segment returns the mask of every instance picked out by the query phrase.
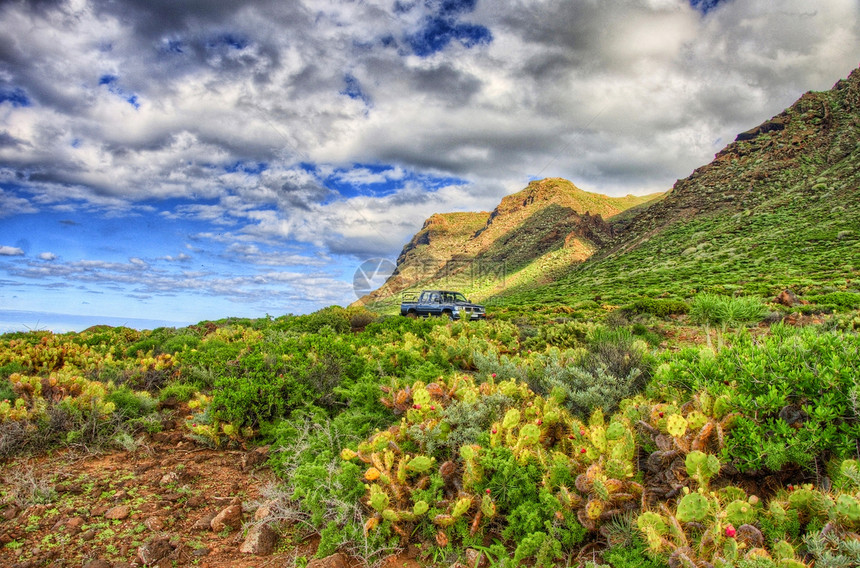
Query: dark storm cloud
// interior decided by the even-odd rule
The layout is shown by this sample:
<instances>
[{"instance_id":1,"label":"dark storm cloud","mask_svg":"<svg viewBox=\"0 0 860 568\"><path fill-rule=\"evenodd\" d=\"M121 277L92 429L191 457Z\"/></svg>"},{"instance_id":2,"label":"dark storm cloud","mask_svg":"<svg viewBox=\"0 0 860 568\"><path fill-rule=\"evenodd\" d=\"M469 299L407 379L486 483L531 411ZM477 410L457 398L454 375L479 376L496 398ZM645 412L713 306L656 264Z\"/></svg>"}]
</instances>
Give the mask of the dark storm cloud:
<instances>
[{"instance_id":1,"label":"dark storm cloud","mask_svg":"<svg viewBox=\"0 0 860 568\"><path fill-rule=\"evenodd\" d=\"M319 203L332 196L335 193L314 180L296 181L290 180L281 185L278 197L282 204L286 209L297 208L307 211L311 211L311 206Z\"/></svg>"},{"instance_id":2,"label":"dark storm cloud","mask_svg":"<svg viewBox=\"0 0 860 568\"><path fill-rule=\"evenodd\" d=\"M410 78L413 87L416 91L424 93L434 93L445 97L447 103L452 106L466 105L472 97L481 90L482 84L480 78L457 69L451 63L443 63L435 67L426 69L418 69L413 72Z\"/></svg>"}]
</instances>

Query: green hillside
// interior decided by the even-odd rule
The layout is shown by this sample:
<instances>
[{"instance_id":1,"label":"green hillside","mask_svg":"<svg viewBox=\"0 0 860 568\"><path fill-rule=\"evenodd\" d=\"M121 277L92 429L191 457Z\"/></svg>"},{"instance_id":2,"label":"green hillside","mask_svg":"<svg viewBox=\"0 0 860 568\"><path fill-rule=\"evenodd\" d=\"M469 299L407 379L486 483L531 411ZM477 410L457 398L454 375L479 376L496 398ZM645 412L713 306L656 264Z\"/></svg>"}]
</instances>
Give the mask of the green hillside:
<instances>
[{"instance_id":1,"label":"green hillside","mask_svg":"<svg viewBox=\"0 0 860 568\"><path fill-rule=\"evenodd\" d=\"M624 303L641 296L668 296L686 298L702 290L770 297L787 287L811 295L856 288L860 265L860 104L860 72L856 71L847 80L839 82L831 91L806 94L788 110L744 134L718 154L713 162L676 183L670 194L626 223L619 235L584 264L574 266L548 288L539 283L523 283L503 291L504 303L569 303L597 296L610 303Z\"/></svg>"},{"instance_id":2,"label":"green hillside","mask_svg":"<svg viewBox=\"0 0 860 568\"><path fill-rule=\"evenodd\" d=\"M510 309L591 304L616 306L651 297L687 299L702 291L771 297L786 288L811 296L855 290L860 268L860 127L860 72L856 71L829 91L807 93L789 109L745 133L687 178L678 181L667 195L613 198L583 191L568 181L554 178L531 182L526 189L506 197L491 214L476 214L459 223L460 229L422 245L426 228L445 216L434 215L398 258L398 272L388 286L365 298L367 305L386 312L396 309L399 291L430 287L454 287L478 300ZM482 218L486 224L472 234Z\"/></svg>"},{"instance_id":3,"label":"green hillside","mask_svg":"<svg viewBox=\"0 0 860 568\"><path fill-rule=\"evenodd\" d=\"M358 302L382 311L393 311L399 303L400 293L428 287L456 288L479 300L491 297L513 286L545 283L554 280L553 274L582 262L612 238L613 228L608 221L630 209L661 199L663 194L640 196L611 197L583 191L567 180L549 178L534 181L521 191L505 197L492 212L435 214L428 218L421 230L405 245L397 261L397 270L384 286Z\"/></svg>"}]
</instances>

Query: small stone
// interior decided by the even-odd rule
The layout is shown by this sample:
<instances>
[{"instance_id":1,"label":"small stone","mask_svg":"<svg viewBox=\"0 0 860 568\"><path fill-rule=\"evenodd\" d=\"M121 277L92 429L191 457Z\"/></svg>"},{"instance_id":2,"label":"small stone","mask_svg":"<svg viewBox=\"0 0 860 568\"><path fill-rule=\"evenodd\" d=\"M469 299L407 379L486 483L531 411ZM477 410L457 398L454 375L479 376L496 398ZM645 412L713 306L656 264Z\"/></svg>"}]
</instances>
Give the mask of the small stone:
<instances>
[{"instance_id":1,"label":"small stone","mask_svg":"<svg viewBox=\"0 0 860 568\"><path fill-rule=\"evenodd\" d=\"M164 527L164 522L158 517L149 517L144 521L144 525L150 530L154 532L160 532Z\"/></svg>"},{"instance_id":2,"label":"small stone","mask_svg":"<svg viewBox=\"0 0 860 568\"><path fill-rule=\"evenodd\" d=\"M307 564L307 568L348 568L349 564L345 555L341 553L336 553L321 559L313 559Z\"/></svg>"},{"instance_id":3,"label":"small stone","mask_svg":"<svg viewBox=\"0 0 860 568\"><path fill-rule=\"evenodd\" d=\"M80 534L80 538L84 541L88 541L95 537L96 533L94 529L90 529Z\"/></svg>"},{"instance_id":4,"label":"small stone","mask_svg":"<svg viewBox=\"0 0 860 568\"><path fill-rule=\"evenodd\" d=\"M2 518L7 521L15 518L19 514L19 510L15 505L11 505L6 507L2 510Z\"/></svg>"},{"instance_id":5,"label":"small stone","mask_svg":"<svg viewBox=\"0 0 860 568\"><path fill-rule=\"evenodd\" d=\"M85 523L84 519L80 517L74 517L65 522L65 530L72 536L76 535L81 532L81 528Z\"/></svg>"},{"instance_id":6,"label":"small stone","mask_svg":"<svg viewBox=\"0 0 860 568\"><path fill-rule=\"evenodd\" d=\"M115 520L122 520L128 517L130 513L130 507L127 505L119 505L108 510L104 515L106 519Z\"/></svg>"},{"instance_id":7,"label":"small stone","mask_svg":"<svg viewBox=\"0 0 860 568\"><path fill-rule=\"evenodd\" d=\"M214 513L209 512L200 517L194 524L192 527L192 530L210 530L212 521L215 517Z\"/></svg>"},{"instance_id":8,"label":"small stone","mask_svg":"<svg viewBox=\"0 0 860 568\"><path fill-rule=\"evenodd\" d=\"M487 559L485 555L477 550L471 548L467 548L465 552L466 565L470 568L483 568L487 563Z\"/></svg>"},{"instance_id":9,"label":"small stone","mask_svg":"<svg viewBox=\"0 0 860 568\"><path fill-rule=\"evenodd\" d=\"M169 541L169 537L164 536L156 538L138 548L137 558L145 565L149 565L157 562L168 555L173 551Z\"/></svg>"},{"instance_id":10,"label":"small stone","mask_svg":"<svg viewBox=\"0 0 860 568\"><path fill-rule=\"evenodd\" d=\"M275 504L275 501L268 501L263 504L255 511L254 518L255 521L263 521L268 517L272 515L272 511Z\"/></svg>"},{"instance_id":11,"label":"small stone","mask_svg":"<svg viewBox=\"0 0 860 568\"><path fill-rule=\"evenodd\" d=\"M195 495L186 500L186 505L191 508L198 508L206 504L205 498L199 495Z\"/></svg>"},{"instance_id":12,"label":"small stone","mask_svg":"<svg viewBox=\"0 0 860 568\"><path fill-rule=\"evenodd\" d=\"M243 471L246 471L266 462L268 458L269 450L269 445L256 449L243 455L241 461L241 466Z\"/></svg>"},{"instance_id":13,"label":"small stone","mask_svg":"<svg viewBox=\"0 0 860 568\"><path fill-rule=\"evenodd\" d=\"M84 564L83 568L112 568L111 563L105 560L101 559L95 559L91 560Z\"/></svg>"},{"instance_id":14,"label":"small stone","mask_svg":"<svg viewBox=\"0 0 860 568\"><path fill-rule=\"evenodd\" d=\"M247 535L239 550L245 554L252 554L262 556L271 554L275 547L278 537L274 530L267 524L257 524L252 526Z\"/></svg>"},{"instance_id":15,"label":"small stone","mask_svg":"<svg viewBox=\"0 0 860 568\"><path fill-rule=\"evenodd\" d=\"M149 502L143 504L138 508L140 512L146 514L150 513L154 513L158 508L157 503L153 502Z\"/></svg>"},{"instance_id":16,"label":"small stone","mask_svg":"<svg viewBox=\"0 0 860 568\"><path fill-rule=\"evenodd\" d=\"M210 552L209 548L205 547L199 547L201 548L197 548L192 551L192 555L196 557L202 557L208 555Z\"/></svg>"},{"instance_id":17,"label":"small stone","mask_svg":"<svg viewBox=\"0 0 860 568\"><path fill-rule=\"evenodd\" d=\"M175 483L179 481L179 475L175 472L169 472L161 477L159 484L163 486L168 484Z\"/></svg>"},{"instance_id":18,"label":"small stone","mask_svg":"<svg viewBox=\"0 0 860 568\"><path fill-rule=\"evenodd\" d=\"M759 548L764 546L764 539L760 530L754 526L749 524L744 524L737 528L736 537L739 543L746 543L748 548Z\"/></svg>"},{"instance_id":19,"label":"small stone","mask_svg":"<svg viewBox=\"0 0 860 568\"><path fill-rule=\"evenodd\" d=\"M237 528L241 525L242 511L241 505L230 505L217 514L212 520L210 525L213 531L220 532L226 528L232 530Z\"/></svg>"},{"instance_id":20,"label":"small stone","mask_svg":"<svg viewBox=\"0 0 860 568\"><path fill-rule=\"evenodd\" d=\"M91 510L91 515L94 516L101 516L105 514L110 508L109 506L105 505L98 505Z\"/></svg>"}]
</instances>

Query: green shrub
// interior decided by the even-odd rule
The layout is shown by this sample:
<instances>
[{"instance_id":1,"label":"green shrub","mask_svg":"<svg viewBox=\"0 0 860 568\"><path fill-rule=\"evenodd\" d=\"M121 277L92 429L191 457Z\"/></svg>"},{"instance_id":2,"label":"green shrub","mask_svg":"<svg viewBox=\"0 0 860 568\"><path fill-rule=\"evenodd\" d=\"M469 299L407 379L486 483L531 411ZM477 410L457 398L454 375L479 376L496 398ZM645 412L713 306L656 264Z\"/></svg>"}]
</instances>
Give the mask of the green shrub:
<instances>
[{"instance_id":1,"label":"green shrub","mask_svg":"<svg viewBox=\"0 0 860 568\"><path fill-rule=\"evenodd\" d=\"M14 391L12 383L5 377L0 376L0 401L7 400L13 403L17 398L17 393Z\"/></svg>"},{"instance_id":2,"label":"green shrub","mask_svg":"<svg viewBox=\"0 0 860 568\"><path fill-rule=\"evenodd\" d=\"M703 293L696 296L693 300L690 307L690 319L695 323L702 324L705 328L706 336L709 348L711 345L710 326L718 326L722 332L718 336L720 346L722 346L722 337L730 327L737 327L752 322L761 321L765 316L767 312L766 308L760 299L752 297L730 297L707 293Z\"/></svg>"},{"instance_id":3,"label":"green shrub","mask_svg":"<svg viewBox=\"0 0 860 568\"><path fill-rule=\"evenodd\" d=\"M604 560L609 563L612 568L664 568L668 565L660 559L654 558L647 554L647 548L638 535L634 535L629 542L610 546L603 554Z\"/></svg>"},{"instance_id":4,"label":"green shrub","mask_svg":"<svg viewBox=\"0 0 860 568\"><path fill-rule=\"evenodd\" d=\"M843 309L853 309L860 308L860 293L856 292L833 292L825 294L807 296L806 299L820 305L831 305Z\"/></svg>"},{"instance_id":5,"label":"green shrub","mask_svg":"<svg viewBox=\"0 0 860 568\"><path fill-rule=\"evenodd\" d=\"M649 377L652 360L648 352L647 345L633 336L632 332L626 328L619 328L611 329L603 327L595 327L590 331L588 353L583 360L583 365L592 372L602 369L614 376L628 378L634 375L643 377L641 388Z\"/></svg>"},{"instance_id":6,"label":"green shrub","mask_svg":"<svg viewBox=\"0 0 860 568\"><path fill-rule=\"evenodd\" d=\"M158 403L146 393L137 393L126 386L122 386L106 394L105 400L114 403L116 408L116 412L126 420L135 418L139 418L153 411Z\"/></svg>"},{"instance_id":7,"label":"green shrub","mask_svg":"<svg viewBox=\"0 0 860 568\"><path fill-rule=\"evenodd\" d=\"M179 382L173 382L168 384L160 390L158 398L161 402L173 398L180 402L187 402L201 389L195 384Z\"/></svg>"},{"instance_id":8,"label":"green shrub","mask_svg":"<svg viewBox=\"0 0 860 568\"><path fill-rule=\"evenodd\" d=\"M311 333L323 333L327 331L331 333L345 333L350 331L351 325L351 317L348 310L339 306L330 306L308 315L295 318L294 324L303 331Z\"/></svg>"},{"instance_id":9,"label":"green shrub","mask_svg":"<svg viewBox=\"0 0 860 568\"><path fill-rule=\"evenodd\" d=\"M811 466L818 459L822 464L832 457L839 458L849 457L857 452L856 440L860 438L860 411L856 404L860 394L857 371L860 367L860 334L825 331L810 327L797 329L779 324L771 327L771 335L755 338L746 333L736 335L731 346L715 354L691 349L669 356L656 372L651 390L680 389L690 393L706 390L714 397L725 396L730 409L740 414L726 440L728 454L741 470L768 468L777 470L788 464Z\"/></svg>"},{"instance_id":10,"label":"green shrub","mask_svg":"<svg viewBox=\"0 0 860 568\"><path fill-rule=\"evenodd\" d=\"M563 399L563 403L570 412L581 419L586 419L595 409L599 408L608 414L617 409L620 401L641 391L645 383L641 371L633 368L627 376L616 376L603 367L588 370L577 366L550 363L545 369L543 375L530 383L530 387L537 393L546 394L552 393Z\"/></svg>"},{"instance_id":11,"label":"green shrub","mask_svg":"<svg viewBox=\"0 0 860 568\"><path fill-rule=\"evenodd\" d=\"M27 368L19 362L13 361L1 366L0 367L0 390L3 390L4 380L14 373L23 373L27 371ZM0 400L11 397L0 395Z\"/></svg>"},{"instance_id":12,"label":"green shrub","mask_svg":"<svg viewBox=\"0 0 860 568\"><path fill-rule=\"evenodd\" d=\"M669 315L687 314L691 308L686 302L679 300L647 298L635 300L632 304L625 307L625 311L638 314L651 314L660 317L665 317Z\"/></svg>"},{"instance_id":13,"label":"green shrub","mask_svg":"<svg viewBox=\"0 0 860 568\"><path fill-rule=\"evenodd\" d=\"M174 354L183 350L197 348L201 342L200 338L194 335L188 334L181 334L170 338L161 345L160 350L163 353L167 353Z\"/></svg>"},{"instance_id":14,"label":"green shrub","mask_svg":"<svg viewBox=\"0 0 860 568\"><path fill-rule=\"evenodd\" d=\"M565 323L549 324L543 325L536 329L536 333L525 340L522 348L536 350L542 350L547 346L563 348L574 348L584 346L587 337L594 324L587 324L576 322L567 322Z\"/></svg>"}]
</instances>

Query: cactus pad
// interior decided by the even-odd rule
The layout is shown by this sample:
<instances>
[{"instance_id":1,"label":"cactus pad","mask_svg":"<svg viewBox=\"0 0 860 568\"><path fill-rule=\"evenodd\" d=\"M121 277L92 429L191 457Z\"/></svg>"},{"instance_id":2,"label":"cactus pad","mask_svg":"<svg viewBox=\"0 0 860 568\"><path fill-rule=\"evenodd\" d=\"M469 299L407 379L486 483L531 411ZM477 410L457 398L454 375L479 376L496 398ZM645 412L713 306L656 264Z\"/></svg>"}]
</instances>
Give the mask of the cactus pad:
<instances>
[{"instance_id":1,"label":"cactus pad","mask_svg":"<svg viewBox=\"0 0 860 568\"><path fill-rule=\"evenodd\" d=\"M678 504L676 516L679 522L683 522L700 521L704 520L708 512L708 501L705 497L698 493L691 493L684 496Z\"/></svg>"},{"instance_id":2,"label":"cactus pad","mask_svg":"<svg viewBox=\"0 0 860 568\"><path fill-rule=\"evenodd\" d=\"M515 409L511 409L506 412L502 422L502 427L506 429L510 429L515 427L519 424L521 416L519 410Z\"/></svg>"},{"instance_id":3,"label":"cactus pad","mask_svg":"<svg viewBox=\"0 0 860 568\"><path fill-rule=\"evenodd\" d=\"M429 509L429 505L425 500L420 500L415 502L413 506L413 511L412 511L414 515L419 516L424 515Z\"/></svg>"},{"instance_id":4,"label":"cactus pad","mask_svg":"<svg viewBox=\"0 0 860 568\"><path fill-rule=\"evenodd\" d=\"M855 525L860 524L860 503L857 498L847 494L840 494L836 500L835 508L835 512L840 521L849 525Z\"/></svg>"},{"instance_id":5,"label":"cactus pad","mask_svg":"<svg viewBox=\"0 0 860 568\"><path fill-rule=\"evenodd\" d=\"M681 414L674 414L669 416L666 423L667 432L675 438L680 438L686 433L687 427L687 421Z\"/></svg>"},{"instance_id":6,"label":"cactus pad","mask_svg":"<svg viewBox=\"0 0 860 568\"><path fill-rule=\"evenodd\" d=\"M685 463L687 474L698 481L701 486L706 487L713 476L719 473L721 466L719 460L716 456L706 454L700 451L693 451L686 456Z\"/></svg>"},{"instance_id":7,"label":"cactus pad","mask_svg":"<svg viewBox=\"0 0 860 568\"><path fill-rule=\"evenodd\" d=\"M370 497L369 502L372 508L380 512L384 510L388 507L390 501L389 496L376 484L370 486Z\"/></svg>"},{"instance_id":8,"label":"cactus pad","mask_svg":"<svg viewBox=\"0 0 860 568\"><path fill-rule=\"evenodd\" d=\"M416 456L409 461L406 467L408 471L419 473L425 473L431 469L435 462L435 458L424 456Z\"/></svg>"},{"instance_id":9,"label":"cactus pad","mask_svg":"<svg viewBox=\"0 0 860 568\"><path fill-rule=\"evenodd\" d=\"M727 520L731 523L738 526L753 523L756 517L756 513L755 509L751 504L744 500L737 500L728 504L725 510Z\"/></svg>"},{"instance_id":10,"label":"cactus pad","mask_svg":"<svg viewBox=\"0 0 860 568\"><path fill-rule=\"evenodd\" d=\"M623 437L626 431L625 425L621 422L613 421L606 430L606 439L612 441L617 440Z\"/></svg>"}]
</instances>

